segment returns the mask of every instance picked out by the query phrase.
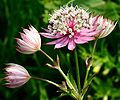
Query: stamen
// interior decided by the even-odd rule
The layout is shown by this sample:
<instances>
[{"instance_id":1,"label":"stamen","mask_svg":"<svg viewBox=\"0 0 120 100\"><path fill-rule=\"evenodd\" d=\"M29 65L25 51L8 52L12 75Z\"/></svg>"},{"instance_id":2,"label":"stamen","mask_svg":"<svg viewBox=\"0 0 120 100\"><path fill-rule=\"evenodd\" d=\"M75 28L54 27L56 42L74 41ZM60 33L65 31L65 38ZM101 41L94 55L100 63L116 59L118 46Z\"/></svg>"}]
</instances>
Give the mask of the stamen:
<instances>
[{"instance_id":1,"label":"stamen","mask_svg":"<svg viewBox=\"0 0 120 100\"><path fill-rule=\"evenodd\" d=\"M78 7L78 6L73 7L71 4L70 8L67 4L67 6L62 7L58 10L55 10L53 14L49 20L50 23L53 23L53 25L48 26L48 30L52 31L50 30L52 30L53 33L62 34L66 35L69 31L69 35L70 39L74 34L74 31L80 32L80 29L83 27L88 27L89 29L90 25L91 21L90 23L90 17L88 12L87 11L83 9ZM72 24L73 22L73 26Z\"/></svg>"},{"instance_id":2,"label":"stamen","mask_svg":"<svg viewBox=\"0 0 120 100\"><path fill-rule=\"evenodd\" d=\"M70 33L72 33L72 29L70 28L68 29Z\"/></svg>"}]
</instances>

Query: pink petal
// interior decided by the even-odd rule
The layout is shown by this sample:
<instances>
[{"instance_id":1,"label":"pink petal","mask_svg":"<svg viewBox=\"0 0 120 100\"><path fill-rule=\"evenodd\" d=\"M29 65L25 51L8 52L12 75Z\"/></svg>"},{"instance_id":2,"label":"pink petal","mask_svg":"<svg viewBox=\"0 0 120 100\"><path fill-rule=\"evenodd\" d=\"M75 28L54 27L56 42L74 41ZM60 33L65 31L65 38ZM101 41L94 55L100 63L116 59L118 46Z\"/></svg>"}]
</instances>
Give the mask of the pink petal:
<instances>
[{"instance_id":1,"label":"pink petal","mask_svg":"<svg viewBox=\"0 0 120 100\"><path fill-rule=\"evenodd\" d=\"M64 36L60 34L54 35L50 33L41 33L39 34L47 38L53 38L54 39L55 38L59 38Z\"/></svg>"},{"instance_id":2,"label":"pink petal","mask_svg":"<svg viewBox=\"0 0 120 100\"><path fill-rule=\"evenodd\" d=\"M23 31L30 40L31 42L39 44L40 42L41 44L41 39L39 33L35 33L32 31L27 30L29 29L23 29Z\"/></svg>"},{"instance_id":3,"label":"pink petal","mask_svg":"<svg viewBox=\"0 0 120 100\"><path fill-rule=\"evenodd\" d=\"M80 35L87 36L93 36L101 32L103 30L101 29L97 30L89 31L88 33L88 29L86 33L85 30L81 32L80 31Z\"/></svg>"},{"instance_id":4,"label":"pink petal","mask_svg":"<svg viewBox=\"0 0 120 100\"><path fill-rule=\"evenodd\" d=\"M23 81L25 82L19 82L15 83L17 82L13 83L8 83L4 84L7 86L5 87L12 88L16 88L21 86L25 84L27 81Z\"/></svg>"},{"instance_id":5,"label":"pink petal","mask_svg":"<svg viewBox=\"0 0 120 100\"><path fill-rule=\"evenodd\" d=\"M74 43L74 38L70 38L69 40L68 47L69 50L74 50L74 49L76 46L75 41Z\"/></svg>"},{"instance_id":6,"label":"pink petal","mask_svg":"<svg viewBox=\"0 0 120 100\"><path fill-rule=\"evenodd\" d=\"M93 18L93 22L92 20L93 24L92 23L93 27L97 22L99 17L101 16L96 16L94 17Z\"/></svg>"},{"instance_id":7,"label":"pink petal","mask_svg":"<svg viewBox=\"0 0 120 100\"><path fill-rule=\"evenodd\" d=\"M27 35L28 38L29 36L30 41L34 43L39 44L41 43L41 39L39 34L36 29L36 33L35 30L30 29L32 30L24 29L23 28L23 32Z\"/></svg>"},{"instance_id":8,"label":"pink petal","mask_svg":"<svg viewBox=\"0 0 120 100\"><path fill-rule=\"evenodd\" d=\"M91 29L87 28L83 28L85 27L81 28L80 32L83 33L88 33L93 31L97 28L93 27L95 28L89 28Z\"/></svg>"},{"instance_id":9,"label":"pink petal","mask_svg":"<svg viewBox=\"0 0 120 100\"><path fill-rule=\"evenodd\" d=\"M65 37L58 39L51 42L45 43L48 45L56 44L63 40Z\"/></svg>"},{"instance_id":10,"label":"pink petal","mask_svg":"<svg viewBox=\"0 0 120 100\"><path fill-rule=\"evenodd\" d=\"M6 73L7 75L14 76L14 75L17 76L26 76L26 72L25 72L18 70L16 70L13 66L14 69L13 70L9 69L6 69L7 72Z\"/></svg>"},{"instance_id":11,"label":"pink petal","mask_svg":"<svg viewBox=\"0 0 120 100\"><path fill-rule=\"evenodd\" d=\"M28 49L17 46L16 49L18 52L25 54L31 54L35 52L36 51L31 51Z\"/></svg>"},{"instance_id":12,"label":"pink petal","mask_svg":"<svg viewBox=\"0 0 120 100\"><path fill-rule=\"evenodd\" d=\"M42 28L45 32L49 33L50 31L48 29Z\"/></svg>"},{"instance_id":13,"label":"pink petal","mask_svg":"<svg viewBox=\"0 0 120 100\"><path fill-rule=\"evenodd\" d=\"M16 71L20 71L28 75L29 75L27 70L23 67L20 65L12 63L7 63L6 65L8 66L4 69L9 72L9 71L14 72L16 69Z\"/></svg>"},{"instance_id":14,"label":"pink petal","mask_svg":"<svg viewBox=\"0 0 120 100\"><path fill-rule=\"evenodd\" d=\"M32 46L36 45L36 41L34 39L27 35L23 33L20 33L21 36L24 42L25 41L27 44L32 45L34 45Z\"/></svg>"},{"instance_id":15,"label":"pink petal","mask_svg":"<svg viewBox=\"0 0 120 100\"><path fill-rule=\"evenodd\" d=\"M64 37L61 39L62 40L58 42L55 46L55 48L59 48L63 47L67 45L69 41L69 39L66 35L66 37Z\"/></svg>"},{"instance_id":16,"label":"pink petal","mask_svg":"<svg viewBox=\"0 0 120 100\"><path fill-rule=\"evenodd\" d=\"M5 77L5 80L10 83L15 83L23 81L27 81L25 80L28 79L28 77L24 77L13 75L14 76L8 75L10 76Z\"/></svg>"},{"instance_id":17,"label":"pink petal","mask_svg":"<svg viewBox=\"0 0 120 100\"><path fill-rule=\"evenodd\" d=\"M19 46L25 48L23 47L30 49L34 49L35 48L33 44L28 44L24 41L18 38L16 38L17 43Z\"/></svg>"},{"instance_id":18,"label":"pink petal","mask_svg":"<svg viewBox=\"0 0 120 100\"><path fill-rule=\"evenodd\" d=\"M22 40L18 38L16 38L18 45L16 48L17 51L21 53L27 54L31 54L37 51L39 48L37 45L28 44Z\"/></svg>"},{"instance_id":19,"label":"pink petal","mask_svg":"<svg viewBox=\"0 0 120 100\"><path fill-rule=\"evenodd\" d=\"M89 42L87 41L91 41L95 39L94 37L88 37L84 36L86 37L82 37L78 36L80 37L75 37L74 39L75 43L79 44L83 44Z\"/></svg>"},{"instance_id":20,"label":"pink petal","mask_svg":"<svg viewBox=\"0 0 120 100\"><path fill-rule=\"evenodd\" d=\"M73 40L75 41L75 43L79 44L83 44L88 42L89 41L78 39Z\"/></svg>"},{"instance_id":21,"label":"pink petal","mask_svg":"<svg viewBox=\"0 0 120 100\"><path fill-rule=\"evenodd\" d=\"M101 28L100 30L98 30L88 33L82 33L86 36L95 36L95 35L100 33L102 30Z\"/></svg>"}]
</instances>

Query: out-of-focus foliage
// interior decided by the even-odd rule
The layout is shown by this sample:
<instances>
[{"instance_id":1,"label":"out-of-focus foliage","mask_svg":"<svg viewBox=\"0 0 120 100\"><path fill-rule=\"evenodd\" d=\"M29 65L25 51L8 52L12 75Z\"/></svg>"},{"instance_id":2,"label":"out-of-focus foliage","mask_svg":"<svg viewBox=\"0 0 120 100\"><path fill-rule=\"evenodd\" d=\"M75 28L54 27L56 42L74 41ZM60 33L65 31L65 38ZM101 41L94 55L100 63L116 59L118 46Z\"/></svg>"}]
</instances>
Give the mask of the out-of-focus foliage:
<instances>
[{"instance_id":1,"label":"out-of-focus foliage","mask_svg":"<svg viewBox=\"0 0 120 100\"><path fill-rule=\"evenodd\" d=\"M104 43L100 43L101 41L101 40L97 41L99 42L97 46L101 45L101 47L97 47L93 60L93 66L92 73L96 75L95 76L93 79L92 86L91 84L92 89L91 90L94 94L95 95L91 94L92 98L93 99L97 100L102 98L104 100L108 100L109 97L110 99L111 100L119 100L120 98L119 93L120 95L120 89L119 89L120 87L118 86L120 82L119 71L120 68L118 67L119 63L120 62L116 59L118 59L118 55L116 55L112 56L108 51L106 46L105 43L104 45L105 41L102 41ZM80 47L79 51L80 55L81 58L85 60L87 57L88 55L89 57L89 51L90 53L92 48L90 45L88 52L84 49L86 48Z\"/></svg>"},{"instance_id":2,"label":"out-of-focus foliage","mask_svg":"<svg viewBox=\"0 0 120 100\"><path fill-rule=\"evenodd\" d=\"M26 67L31 74L41 77L45 78L50 79L58 83L62 81L63 79L56 70L51 69L46 66L45 65L48 60L42 55L39 52L34 55L25 55L18 53L15 49L16 43L14 38L19 37L19 33L22 27L28 27L29 24L33 25L37 30L42 31L42 28L46 28L49 20L50 15L55 9L59 9L59 7L64 5L71 1L67 0L0 0L0 64L1 68L0 73L0 77L3 77L3 67L2 66L6 63L12 62L17 63ZM74 0L73 4L76 5L81 6L87 9L92 13L102 15L109 18L116 21L117 19L118 23L114 31L107 37L103 39L98 40L98 42L94 57L93 71L90 72L96 74L90 89L89 88L88 94L91 95L92 100L119 100L120 98L119 94L120 94L120 57L120 20L119 22L120 14L120 0ZM21 87L16 89L10 89L6 88L2 85L0 85L0 100L30 100L34 99L38 100L58 100L59 93L56 92L57 88L40 81L30 80L28 83ZM74 61L73 56L71 52L64 48L60 50L54 50L52 46L44 46L43 44L42 49L52 56L55 60L56 57L56 53L59 53L61 65L63 69L67 74L68 66L71 66L71 72L72 70L75 78ZM79 60L81 70L80 71L83 76L85 72L85 64L81 62L84 61L89 54L92 50L93 42L88 43L90 44L80 45L78 46ZM61 100L68 98L68 100L72 99L68 97L62 97ZM42 38L43 43L49 40ZM1 80L0 84L4 84Z\"/></svg>"}]
</instances>

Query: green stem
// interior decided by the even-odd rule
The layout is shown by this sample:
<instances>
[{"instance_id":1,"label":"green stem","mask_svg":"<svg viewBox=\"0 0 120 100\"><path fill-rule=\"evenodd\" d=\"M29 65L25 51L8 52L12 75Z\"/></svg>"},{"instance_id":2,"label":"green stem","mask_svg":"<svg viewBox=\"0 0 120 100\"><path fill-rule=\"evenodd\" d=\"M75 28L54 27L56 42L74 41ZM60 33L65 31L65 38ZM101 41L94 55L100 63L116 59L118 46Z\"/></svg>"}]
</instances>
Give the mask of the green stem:
<instances>
[{"instance_id":1,"label":"green stem","mask_svg":"<svg viewBox=\"0 0 120 100\"><path fill-rule=\"evenodd\" d=\"M60 67L57 68L58 70L64 78L66 81L69 88L74 91L75 95L76 98L77 93L74 87L70 81L61 69Z\"/></svg>"},{"instance_id":2,"label":"green stem","mask_svg":"<svg viewBox=\"0 0 120 100\"><path fill-rule=\"evenodd\" d=\"M43 53L50 61L51 59L51 62L55 63L55 62L47 53L40 49L38 50Z\"/></svg>"},{"instance_id":3,"label":"green stem","mask_svg":"<svg viewBox=\"0 0 120 100\"><path fill-rule=\"evenodd\" d=\"M91 61L91 65L90 63L89 66L87 68L86 74L83 87L83 91L82 89L83 93L81 94L83 94L82 98L83 98L87 90L85 88L87 84L87 81L89 73L92 63ZM93 58L96 46L97 42L97 38L95 42L94 43L94 44L91 56L92 57L92 61L93 61ZM84 89L85 89L85 90L84 91Z\"/></svg>"},{"instance_id":4,"label":"green stem","mask_svg":"<svg viewBox=\"0 0 120 100\"><path fill-rule=\"evenodd\" d=\"M98 39L97 38L94 44L91 57L93 58L96 46L97 42Z\"/></svg>"},{"instance_id":5,"label":"green stem","mask_svg":"<svg viewBox=\"0 0 120 100\"><path fill-rule=\"evenodd\" d=\"M59 65L57 68L58 70L64 78L66 81L68 86L72 91L73 89L73 94L71 95L75 98L79 97L78 96L78 94L76 90L70 81L61 69ZM51 81L45 79L32 77L35 79L38 79L44 81L45 81L58 87L59 89L60 87L60 89L65 91L66 92L64 89L61 89L61 88L59 85ZM39 49L40 53L41 52L50 60L55 64L56 63L48 54L43 51L44 50Z\"/></svg>"},{"instance_id":6,"label":"green stem","mask_svg":"<svg viewBox=\"0 0 120 100\"><path fill-rule=\"evenodd\" d=\"M82 92L82 98L83 98L87 90L86 88L87 84L87 79L89 74L90 66L88 66L89 68L87 70L85 78L83 87Z\"/></svg>"},{"instance_id":7,"label":"green stem","mask_svg":"<svg viewBox=\"0 0 120 100\"><path fill-rule=\"evenodd\" d=\"M65 92L67 92L65 89L61 88L61 86L54 82L46 79L35 77L31 77L32 79L41 80L45 82L49 83L59 88Z\"/></svg>"},{"instance_id":8,"label":"green stem","mask_svg":"<svg viewBox=\"0 0 120 100\"><path fill-rule=\"evenodd\" d=\"M80 74L78 61L77 50L75 48L74 54L75 60L76 72L77 80L78 90L80 94L81 89L80 78Z\"/></svg>"}]
</instances>

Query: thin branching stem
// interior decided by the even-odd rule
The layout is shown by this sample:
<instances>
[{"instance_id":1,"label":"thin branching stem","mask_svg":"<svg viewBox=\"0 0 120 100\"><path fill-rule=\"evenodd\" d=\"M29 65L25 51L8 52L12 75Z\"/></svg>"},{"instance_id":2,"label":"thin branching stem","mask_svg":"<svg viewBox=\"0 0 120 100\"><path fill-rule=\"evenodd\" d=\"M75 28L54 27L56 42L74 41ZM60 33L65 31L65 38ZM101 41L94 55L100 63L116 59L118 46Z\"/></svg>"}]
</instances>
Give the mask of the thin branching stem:
<instances>
[{"instance_id":1,"label":"thin branching stem","mask_svg":"<svg viewBox=\"0 0 120 100\"><path fill-rule=\"evenodd\" d=\"M67 92L65 89L61 88L62 87L58 84L52 81L45 79L37 77L31 77L32 79L39 80L49 83L61 89L62 91Z\"/></svg>"},{"instance_id":2,"label":"thin branching stem","mask_svg":"<svg viewBox=\"0 0 120 100\"><path fill-rule=\"evenodd\" d=\"M55 61L45 52L41 49L38 50L45 55L51 62L55 63Z\"/></svg>"},{"instance_id":3,"label":"thin branching stem","mask_svg":"<svg viewBox=\"0 0 120 100\"><path fill-rule=\"evenodd\" d=\"M77 50L75 49L74 53L75 61L76 70L77 82L78 88L79 94L81 90L80 77L79 65L78 60Z\"/></svg>"},{"instance_id":4,"label":"thin branching stem","mask_svg":"<svg viewBox=\"0 0 120 100\"><path fill-rule=\"evenodd\" d=\"M68 78L64 73L60 67L57 68L58 70L64 78L66 81L69 88L72 92L73 93L72 96L77 99L79 94L78 93Z\"/></svg>"},{"instance_id":5,"label":"thin branching stem","mask_svg":"<svg viewBox=\"0 0 120 100\"><path fill-rule=\"evenodd\" d=\"M82 96L83 98L86 92L86 89L83 89L86 87L87 83L87 81L89 74L90 69L93 62L93 58L96 46L98 38L97 40L96 38L96 41L94 43L92 53L91 55L92 59L91 65L90 63L89 66L87 68L86 74L83 87L82 91L83 91Z\"/></svg>"}]
</instances>

